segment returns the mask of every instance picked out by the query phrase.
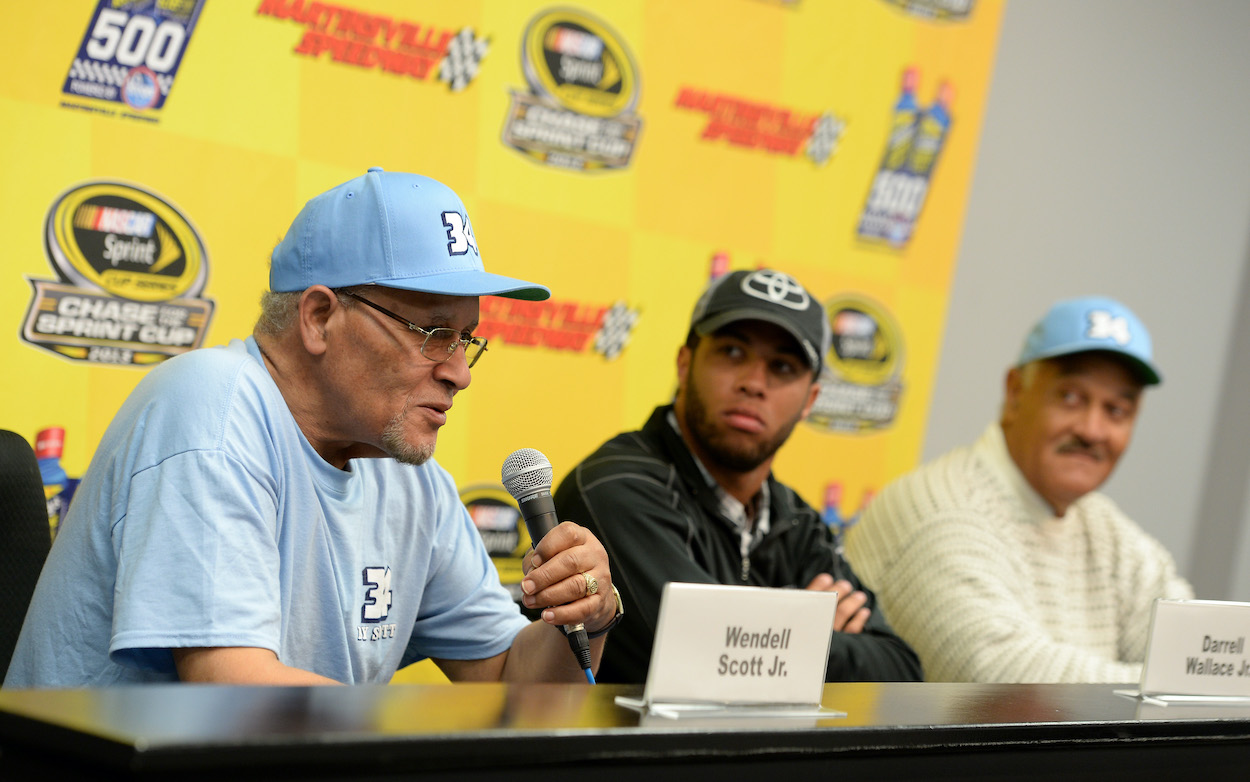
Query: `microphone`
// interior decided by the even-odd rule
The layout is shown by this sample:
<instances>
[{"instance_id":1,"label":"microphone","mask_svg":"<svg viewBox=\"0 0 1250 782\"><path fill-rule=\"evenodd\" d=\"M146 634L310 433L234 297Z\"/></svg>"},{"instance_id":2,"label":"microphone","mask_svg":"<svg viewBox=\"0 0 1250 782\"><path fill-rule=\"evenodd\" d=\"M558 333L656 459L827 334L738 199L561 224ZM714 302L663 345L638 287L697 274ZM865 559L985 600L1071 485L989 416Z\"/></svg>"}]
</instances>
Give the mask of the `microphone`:
<instances>
[{"instance_id":1,"label":"microphone","mask_svg":"<svg viewBox=\"0 0 1250 782\"><path fill-rule=\"evenodd\" d=\"M559 523L551 493L552 467L547 457L536 449L524 448L515 451L506 458L501 469L501 480L505 489L517 502L533 546L537 546L540 540ZM563 630L580 666L592 682L589 640L583 624L565 625Z\"/></svg>"}]
</instances>

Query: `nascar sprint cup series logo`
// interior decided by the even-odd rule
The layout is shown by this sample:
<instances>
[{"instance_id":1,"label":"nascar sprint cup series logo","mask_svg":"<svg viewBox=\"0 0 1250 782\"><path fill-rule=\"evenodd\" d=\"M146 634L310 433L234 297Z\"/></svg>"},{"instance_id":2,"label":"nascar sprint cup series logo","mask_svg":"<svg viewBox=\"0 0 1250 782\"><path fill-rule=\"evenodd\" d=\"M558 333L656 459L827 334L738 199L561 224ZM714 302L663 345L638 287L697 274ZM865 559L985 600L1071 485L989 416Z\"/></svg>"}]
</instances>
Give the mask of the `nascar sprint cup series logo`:
<instances>
[{"instance_id":1,"label":"nascar sprint cup series logo","mask_svg":"<svg viewBox=\"0 0 1250 782\"><path fill-rule=\"evenodd\" d=\"M215 304L201 295L207 279L207 257L200 235L180 211L160 196L130 184L108 181L82 183L61 195L50 208L45 223L45 249L59 280L28 279L34 290L21 335L25 342L69 360L133 366L148 366L202 345Z\"/></svg>"},{"instance_id":2,"label":"nascar sprint cup series logo","mask_svg":"<svg viewBox=\"0 0 1250 782\"><path fill-rule=\"evenodd\" d=\"M520 604L523 594L520 584L524 576L522 561L531 546L531 540L515 499L510 496L501 484L480 484L461 488L459 495L481 537L484 545L499 574L500 582L516 602Z\"/></svg>"},{"instance_id":3,"label":"nascar sprint cup series logo","mask_svg":"<svg viewBox=\"0 0 1250 782\"><path fill-rule=\"evenodd\" d=\"M133 111L160 110L171 89L183 55L203 5L203 0L100 0L62 88L63 94L118 103ZM153 119L123 112L129 118ZM90 108L67 103L72 108Z\"/></svg>"},{"instance_id":4,"label":"nascar sprint cup series logo","mask_svg":"<svg viewBox=\"0 0 1250 782\"><path fill-rule=\"evenodd\" d=\"M514 91L502 135L503 143L547 165L583 171L627 168L639 137L642 123L635 112L639 97L638 71L619 37L602 22L583 13L562 9L543 12L531 21L522 41L522 65L530 93Z\"/></svg>"},{"instance_id":5,"label":"nascar sprint cup series logo","mask_svg":"<svg viewBox=\"0 0 1250 782\"><path fill-rule=\"evenodd\" d=\"M820 381L821 390L807 421L816 428L828 431L863 433L889 428L896 416L902 391L901 373L903 364L901 332L894 319L881 305L856 294L833 298L824 305L832 328L832 346Z\"/></svg>"}]
</instances>

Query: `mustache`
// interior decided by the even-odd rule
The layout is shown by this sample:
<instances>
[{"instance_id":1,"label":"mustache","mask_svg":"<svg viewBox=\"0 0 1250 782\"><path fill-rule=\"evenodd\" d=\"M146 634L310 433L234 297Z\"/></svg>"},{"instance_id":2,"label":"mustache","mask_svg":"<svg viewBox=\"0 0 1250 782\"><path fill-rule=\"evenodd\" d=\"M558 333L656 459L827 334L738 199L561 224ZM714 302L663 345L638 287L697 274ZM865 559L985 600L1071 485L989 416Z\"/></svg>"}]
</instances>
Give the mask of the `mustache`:
<instances>
[{"instance_id":1,"label":"mustache","mask_svg":"<svg viewBox=\"0 0 1250 782\"><path fill-rule=\"evenodd\" d=\"M1074 435L1066 440L1057 447L1057 452L1061 454L1076 454L1085 455L1100 461L1106 459L1107 455L1104 448L1093 443L1086 441L1082 438Z\"/></svg>"}]
</instances>

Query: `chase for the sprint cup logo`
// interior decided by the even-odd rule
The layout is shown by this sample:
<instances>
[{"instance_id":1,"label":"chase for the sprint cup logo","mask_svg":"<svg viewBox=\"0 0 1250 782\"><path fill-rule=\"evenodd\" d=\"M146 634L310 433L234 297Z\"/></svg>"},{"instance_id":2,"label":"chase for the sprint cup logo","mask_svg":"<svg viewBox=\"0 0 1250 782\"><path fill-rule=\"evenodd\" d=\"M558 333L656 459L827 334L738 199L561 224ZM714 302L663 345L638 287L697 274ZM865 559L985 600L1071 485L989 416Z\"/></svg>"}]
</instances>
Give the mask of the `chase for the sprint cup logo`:
<instances>
[{"instance_id":1,"label":"chase for the sprint cup logo","mask_svg":"<svg viewBox=\"0 0 1250 782\"><path fill-rule=\"evenodd\" d=\"M619 36L601 21L581 12L559 9L542 12L532 20L524 34L522 49L522 67L531 92L514 91L502 135L502 142L543 164L581 171L620 169L628 167L643 124L635 112L639 97L638 70Z\"/></svg>"},{"instance_id":2,"label":"chase for the sprint cup logo","mask_svg":"<svg viewBox=\"0 0 1250 782\"><path fill-rule=\"evenodd\" d=\"M832 343L820 381L820 392L807 420L808 424L825 431L862 434L885 429L891 426L896 418L903 388L901 377L904 362L901 332L894 318L882 305L858 294L849 294L826 301L825 307L832 331Z\"/></svg>"},{"instance_id":3,"label":"chase for the sprint cup logo","mask_svg":"<svg viewBox=\"0 0 1250 782\"><path fill-rule=\"evenodd\" d=\"M202 296L207 278L208 261L201 237L186 217L166 199L134 185L111 181L79 183L61 195L52 205L45 221L45 250L58 280L29 279L33 295L20 336L32 346L72 361L133 366L148 366L202 345L215 304Z\"/></svg>"},{"instance_id":4,"label":"chase for the sprint cup logo","mask_svg":"<svg viewBox=\"0 0 1250 782\"><path fill-rule=\"evenodd\" d=\"M162 108L172 88L175 77L203 4L203 0L135 0L131 2L99 1L62 88L63 94L120 104L126 112L156 111Z\"/></svg>"}]
</instances>

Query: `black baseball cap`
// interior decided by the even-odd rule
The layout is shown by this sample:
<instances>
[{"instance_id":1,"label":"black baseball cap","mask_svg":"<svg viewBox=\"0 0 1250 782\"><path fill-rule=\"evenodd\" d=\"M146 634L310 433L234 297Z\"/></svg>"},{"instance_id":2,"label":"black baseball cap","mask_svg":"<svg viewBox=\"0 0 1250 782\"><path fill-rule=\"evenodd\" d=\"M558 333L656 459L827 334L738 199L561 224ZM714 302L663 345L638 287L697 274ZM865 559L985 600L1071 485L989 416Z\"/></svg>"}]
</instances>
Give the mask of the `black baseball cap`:
<instances>
[{"instance_id":1,"label":"black baseball cap","mask_svg":"<svg viewBox=\"0 0 1250 782\"><path fill-rule=\"evenodd\" d=\"M771 269L737 270L717 278L709 284L695 305L690 326L700 337L705 336L730 323L743 320L760 320L780 326L799 343L814 375L818 377L823 365L823 358L831 348L832 330L824 308L796 279L786 273Z\"/></svg>"}]
</instances>

